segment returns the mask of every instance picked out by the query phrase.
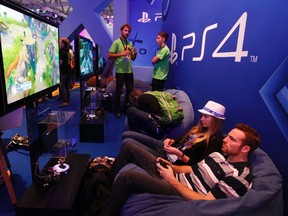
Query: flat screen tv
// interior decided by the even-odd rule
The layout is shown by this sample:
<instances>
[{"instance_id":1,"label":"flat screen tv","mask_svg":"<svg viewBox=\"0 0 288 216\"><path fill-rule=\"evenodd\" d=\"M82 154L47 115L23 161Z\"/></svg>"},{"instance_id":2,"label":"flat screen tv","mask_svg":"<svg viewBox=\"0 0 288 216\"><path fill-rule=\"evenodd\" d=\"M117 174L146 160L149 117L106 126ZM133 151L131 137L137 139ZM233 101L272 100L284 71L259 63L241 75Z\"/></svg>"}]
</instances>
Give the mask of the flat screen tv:
<instances>
[{"instance_id":1,"label":"flat screen tv","mask_svg":"<svg viewBox=\"0 0 288 216\"><path fill-rule=\"evenodd\" d=\"M84 37L79 35L75 40L75 57L76 77L79 78L86 78L92 76L94 73L94 56L95 58L93 43L90 39Z\"/></svg>"},{"instance_id":2,"label":"flat screen tv","mask_svg":"<svg viewBox=\"0 0 288 216\"><path fill-rule=\"evenodd\" d=\"M59 59L59 31L58 26L47 19L41 17L37 14L3 0L0 0L0 29L1 33L0 42L0 59L1 97L4 104L2 114L12 111L26 104L26 102L38 97L42 94L48 93L56 89L60 82Z\"/></svg>"},{"instance_id":3,"label":"flat screen tv","mask_svg":"<svg viewBox=\"0 0 288 216\"><path fill-rule=\"evenodd\" d=\"M106 63L105 57L104 59L102 56L102 47L98 45L96 46L97 48L96 52L97 54L97 59L94 61L96 61L97 69L96 68L97 75L101 75L103 73Z\"/></svg>"}]
</instances>

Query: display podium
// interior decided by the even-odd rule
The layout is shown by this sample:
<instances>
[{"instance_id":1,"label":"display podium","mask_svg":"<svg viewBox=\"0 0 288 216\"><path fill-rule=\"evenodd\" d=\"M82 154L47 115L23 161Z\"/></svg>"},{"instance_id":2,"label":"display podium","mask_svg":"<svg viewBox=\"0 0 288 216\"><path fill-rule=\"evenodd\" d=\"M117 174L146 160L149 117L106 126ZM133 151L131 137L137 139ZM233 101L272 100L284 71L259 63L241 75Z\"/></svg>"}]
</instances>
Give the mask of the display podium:
<instances>
[{"instance_id":1,"label":"display podium","mask_svg":"<svg viewBox=\"0 0 288 216\"><path fill-rule=\"evenodd\" d=\"M43 119L38 123L39 127L40 135L40 152L48 152L53 153L51 157L66 157L66 151L61 151L60 146L67 147L74 147L76 140L72 138L74 137L76 132L74 115L75 115L75 112L69 111L52 111ZM55 147L60 149L58 152L54 151ZM75 129L73 132L73 126Z\"/></svg>"},{"instance_id":2,"label":"display podium","mask_svg":"<svg viewBox=\"0 0 288 216\"><path fill-rule=\"evenodd\" d=\"M76 141L72 141L72 137L77 132L72 130L74 127L76 131L74 116L76 112L66 111L50 111L44 115L39 119L37 107L29 106L26 110L28 134L29 140L30 140L29 145L30 158L32 179L35 180L35 175L41 171L41 167L39 167L39 160L42 155L48 153L51 157L60 158L65 160L67 151L65 150L69 147L73 147Z\"/></svg>"},{"instance_id":3,"label":"display podium","mask_svg":"<svg viewBox=\"0 0 288 216\"><path fill-rule=\"evenodd\" d=\"M75 120L74 118L75 112L69 111L51 111L51 112L47 114L47 116L40 121L38 123L40 127L40 132L48 134L54 130L57 129L58 139L67 139L71 134L71 126L73 126Z\"/></svg>"},{"instance_id":4,"label":"display podium","mask_svg":"<svg viewBox=\"0 0 288 216\"><path fill-rule=\"evenodd\" d=\"M81 118L79 126L79 130L80 142L90 142L103 143L104 141L105 133L107 126L107 112L105 112L104 111L103 116L99 117L96 116L92 118L87 113L86 115L84 114Z\"/></svg>"},{"instance_id":5,"label":"display podium","mask_svg":"<svg viewBox=\"0 0 288 216\"><path fill-rule=\"evenodd\" d=\"M78 198L77 194L82 178L84 174L87 169L88 164L90 155L88 154L68 154L66 161L70 166L69 172L67 174L60 176L59 180L55 182L47 187L44 187L34 182L28 189L16 204L15 209L16 216L28 215L55 216L77 216L77 207L76 203ZM57 161L54 157L48 162L47 166L53 166Z\"/></svg>"}]
</instances>

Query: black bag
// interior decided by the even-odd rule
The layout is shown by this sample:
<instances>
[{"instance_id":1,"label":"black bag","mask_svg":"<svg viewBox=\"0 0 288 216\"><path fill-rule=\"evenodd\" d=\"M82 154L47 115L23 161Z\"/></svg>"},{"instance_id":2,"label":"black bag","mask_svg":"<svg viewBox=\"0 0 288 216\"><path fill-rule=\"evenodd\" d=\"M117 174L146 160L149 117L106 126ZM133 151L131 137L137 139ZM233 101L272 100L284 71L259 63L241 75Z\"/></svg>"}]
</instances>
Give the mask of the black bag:
<instances>
[{"instance_id":1,"label":"black bag","mask_svg":"<svg viewBox=\"0 0 288 216\"><path fill-rule=\"evenodd\" d=\"M102 208L106 201L109 195L112 188L113 183L113 179L111 177L110 171L110 167L102 163L93 164L94 159L90 164L90 165L85 174L83 178L81 187L79 192L78 209L78 216L96 216L100 215Z\"/></svg>"}]
</instances>

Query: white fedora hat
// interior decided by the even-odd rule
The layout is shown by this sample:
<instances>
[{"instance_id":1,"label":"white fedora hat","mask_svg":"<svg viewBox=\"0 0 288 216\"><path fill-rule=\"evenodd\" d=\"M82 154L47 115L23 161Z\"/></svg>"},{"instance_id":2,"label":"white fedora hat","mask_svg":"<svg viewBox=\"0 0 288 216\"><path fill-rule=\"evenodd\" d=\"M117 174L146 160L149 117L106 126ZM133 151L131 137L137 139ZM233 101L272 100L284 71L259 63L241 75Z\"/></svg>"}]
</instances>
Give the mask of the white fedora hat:
<instances>
[{"instance_id":1,"label":"white fedora hat","mask_svg":"<svg viewBox=\"0 0 288 216\"><path fill-rule=\"evenodd\" d=\"M201 109L197 110L201 113L216 117L216 118L223 119L224 121L225 117L225 107L222 105L213 101L208 101L204 107L202 108L204 109Z\"/></svg>"}]
</instances>

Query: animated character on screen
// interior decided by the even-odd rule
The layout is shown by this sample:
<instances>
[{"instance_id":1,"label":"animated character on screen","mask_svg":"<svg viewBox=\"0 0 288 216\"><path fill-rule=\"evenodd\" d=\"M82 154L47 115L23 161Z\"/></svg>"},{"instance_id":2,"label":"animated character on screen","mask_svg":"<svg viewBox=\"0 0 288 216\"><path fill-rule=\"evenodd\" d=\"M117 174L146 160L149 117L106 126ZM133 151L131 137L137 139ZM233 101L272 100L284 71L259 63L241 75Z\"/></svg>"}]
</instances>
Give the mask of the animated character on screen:
<instances>
[{"instance_id":1,"label":"animated character on screen","mask_svg":"<svg viewBox=\"0 0 288 216\"><path fill-rule=\"evenodd\" d=\"M92 46L87 42L85 42L83 41L80 52L80 66L81 74L87 74L93 71L93 55L92 50L90 46Z\"/></svg>"},{"instance_id":2,"label":"animated character on screen","mask_svg":"<svg viewBox=\"0 0 288 216\"><path fill-rule=\"evenodd\" d=\"M59 66L57 63L58 60L59 62L59 55L55 54L59 52L58 49L54 43L54 41L50 41L49 44L45 44L45 53L47 64L46 68L43 68L44 72L42 75L42 79L44 83L48 86L51 86L59 82L60 76L59 77L59 73L56 72L59 71Z\"/></svg>"},{"instance_id":3,"label":"animated character on screen","mask_svg":"<svg viewBox=\"0 0 288 216\"><path fill-rule=\"evenodd\" d=\"M36 40L30 36L27 36L25 32L23 32L25 38L21 39L22 45L20 49L19 53L14 60L7 69L6 74L6 79L9 79L7 87L13 95L23 92L24 96L27 96L35 91L35 86L32 84L35 79L36 67L37 58L36 60L37 45Z\"/></svg>"}]
</instances>

